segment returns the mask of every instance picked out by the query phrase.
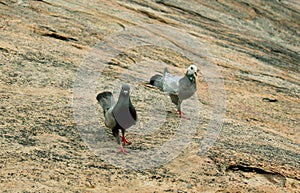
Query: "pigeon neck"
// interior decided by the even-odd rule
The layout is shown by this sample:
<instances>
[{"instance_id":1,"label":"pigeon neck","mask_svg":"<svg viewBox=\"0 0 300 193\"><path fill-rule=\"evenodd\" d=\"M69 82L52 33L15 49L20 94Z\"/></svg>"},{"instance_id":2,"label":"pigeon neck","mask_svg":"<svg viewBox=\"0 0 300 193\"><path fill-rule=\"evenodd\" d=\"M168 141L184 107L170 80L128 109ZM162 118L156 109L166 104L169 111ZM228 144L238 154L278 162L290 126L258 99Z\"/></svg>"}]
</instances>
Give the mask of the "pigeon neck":
<instances>
[{"instance_id":1,"label":"pigeon neck","mask_svg":"<svg viewBox=\"0 0 300 193\"><path fill-rule=\"evenodd\" d=\"M195 83L195 76L192 74L186 74L186 77L193 83Z\"/></svg>"},{"instance_id":2,"label":"pigeon neck","mask_svg":"<svg viewBox=\"0 0 300 193\"><path fill-rule=\"evenodd\" d=\"M125 96L121 94L120 94L117 104L118 102L118 105L128 105L129 104L129 100L130 100L129 96Z\"/></svg>"}]
</instances>

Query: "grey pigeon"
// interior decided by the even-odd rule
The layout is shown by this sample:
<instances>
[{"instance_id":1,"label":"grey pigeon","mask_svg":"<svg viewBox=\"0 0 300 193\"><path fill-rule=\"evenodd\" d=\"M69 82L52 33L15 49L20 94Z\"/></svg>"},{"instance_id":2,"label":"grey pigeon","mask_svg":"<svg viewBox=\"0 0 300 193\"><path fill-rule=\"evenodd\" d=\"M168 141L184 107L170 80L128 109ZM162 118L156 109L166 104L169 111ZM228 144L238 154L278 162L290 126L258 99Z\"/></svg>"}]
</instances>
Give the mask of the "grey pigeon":
<instances>
[{"instance_id":1,"label":"grey pigeon","mask_svg":"<svg viewBox=\"0 0 300 193\"><path fill-rule=\"evenodd\" d=\"M164 73L163 75L157 74L151 77L150 82L150 84L155 86L160 89L160 90L168 93L173 103L176 105L177 109L177 113L179 113L181 118L185 118L184 114L181 110L181 105L182 101L189 98L197 91L196 82L197 70L198 72L197 66L193 65L190 65L187 69L185 76L181 78L170 74L167 68L165 68Z\"/></svg>"},{"instance_id":2,"label":"grey pigeon","mask_svg":"<svg viewBox=\"0 0 300 193\"><path fill-rule=\"evenodd\" d=\"M106 127L112 129L113 136L115 137L117 141L120 146L120 151L118 152L121 152L125 154L127 153L122 144L127 145L131 145L131 142L127 141L125 137L125 130L127 129L136 123L137 119L137 113L134 107L131 102L130 97L130 86L127 84L123 84L122 87L121 92L120 92L118 101L115 103L113 95L111 92L103 92L97 95L97 100L103 110L105 119L105 123ZM121 140L120 141L119 130L123 131L122 132ZM122 139L122 143L121 142Z\"/></svg>"}]
</instances>

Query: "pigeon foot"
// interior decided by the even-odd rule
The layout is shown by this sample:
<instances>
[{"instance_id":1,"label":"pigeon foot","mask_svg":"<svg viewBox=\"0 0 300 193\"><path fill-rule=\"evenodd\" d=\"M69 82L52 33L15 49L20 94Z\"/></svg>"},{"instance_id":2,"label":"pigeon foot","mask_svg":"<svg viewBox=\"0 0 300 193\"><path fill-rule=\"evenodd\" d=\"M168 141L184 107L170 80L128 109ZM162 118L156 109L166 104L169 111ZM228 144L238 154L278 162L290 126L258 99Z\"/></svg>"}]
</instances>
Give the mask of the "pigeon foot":
<instances>
[{"instance_id":1,"label":"pigeon foot","mask_svg":"<svg viewBox=\"0 0 300 193\"><path fill-rule=\"evenodd\" d=\"M126 140L125 136L121 136L122 143L125 145L131 145L133 143L131 142Z\"/></svg>"},{"instance_id":2,"label":"pigeon foot","mask_svg":"<svg viewBox=\"0 0 300 193\"><path fill-rule=\"evenodd\" d=\"M176 113L180 115L180 119L181 118L185 119L190 120L190 118L185 116L183 112L178 110L176 110Z\"/></svg>"},{"instance_id":3,"label":"pigeon foot","mask_svg":"<svg viewBox=\"0 0 300 193\"><path fill-rule=\"evenodd\" d=\"M121 144L120 146L120 150L116 153L122 153L126 155L127 153L127 152Z\"/></svg>"}]
</instances>

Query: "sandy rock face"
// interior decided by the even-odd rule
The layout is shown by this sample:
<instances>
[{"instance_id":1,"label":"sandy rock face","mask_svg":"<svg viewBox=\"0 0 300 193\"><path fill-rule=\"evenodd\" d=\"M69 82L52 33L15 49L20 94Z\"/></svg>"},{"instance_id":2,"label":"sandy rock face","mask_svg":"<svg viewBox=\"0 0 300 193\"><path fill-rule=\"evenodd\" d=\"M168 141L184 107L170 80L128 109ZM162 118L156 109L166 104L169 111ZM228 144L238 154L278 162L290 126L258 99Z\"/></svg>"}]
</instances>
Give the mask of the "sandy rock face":
<instances>
[{"instance_id":1,"label":"sandy rock face","mask_svg":"<svg viewBox=\"0 0 300 193\"><path fill-rule=\"evenodd\" d=\"M5 0L0 2L0 109L0 142L0 186L2 192L300 192L300 105L299 53L300 31L300 5L298 1L195 1L164 0L156 1L57 1L47 0L35 1L19 0L11 1ZM118 95L123 81L131 85L132 100L138 112L138 123L125 134L132 144L126 147L128 155L116 154L117 146L111 133L104 125L102 112L95 98L98 93L108 89ZM197 80L197 93L182 104L182 110L192 119L184 120L179 118L168 95L147 84L152 75L163 72L166 66L172 74L182 77L190 64L196 64L199 69Z\"/></svg>"}]
</instances>

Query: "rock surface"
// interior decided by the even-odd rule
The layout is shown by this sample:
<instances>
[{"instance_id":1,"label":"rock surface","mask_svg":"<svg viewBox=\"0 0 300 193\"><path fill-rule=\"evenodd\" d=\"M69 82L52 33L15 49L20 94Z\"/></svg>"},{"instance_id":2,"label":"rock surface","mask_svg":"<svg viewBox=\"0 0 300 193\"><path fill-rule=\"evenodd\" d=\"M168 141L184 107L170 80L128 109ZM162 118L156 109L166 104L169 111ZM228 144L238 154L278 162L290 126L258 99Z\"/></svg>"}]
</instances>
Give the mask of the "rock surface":
<instances>
[{"instance_id":1,"label":"rock surface","mask_svg":"<svg viewBox=\"0 0 300 193\"><path fill-rule=\"evenodd\" d=\"M300 46L300 3L295 0L245 1L160 0L146 1L109 1L97 0L70 1L38 0L34 1L20 0L1 0L0 5L0 68L0 106L1 110L0 117L1 150L0 155L0 184L2 192L279 192L300 192L300 80L299 76ZM135 86L132 99L138 108L140 128L144 128L151 119L150 107L156 97L166 108L156 113L167 118L154 134L145 134L128 131L128 137L133 143L127 150L148 150L162 145L175 136L176 129L182 122L173 111L174 107L167 96L144 83L155 73L162 72L164 65L180 76L191 62L191 58L165 47L164 42L153 40L157 37L172 43L184 42L176 45L202 59L197 66L201 69L206 69L206 64L210 62L220 72L225 94L222 99L226 106L222 128L215 136L216 142L203 154L199 154L199 147L209 132L208 125L215 116L213 109L214 99L210 84L214 78L207 76L201 71L198 81L198 92L195 100L200 102L201 109L199 114L189 114L198 120L197 128L191 140L176 157L157 167L140 170L125 169L109 163L96 154L80 135L74 115L74 85L78 78L78 71L88 60L87 56L95 51L95 46L118 32L127 33L133 28L152 24L170 29L170 34L180 31L183 39L175 39L163 33L156 33L154 39L146 40L160 45L140 46L126 49L111 60L96 81L94 94L105 89L114 89L115 81L127 81ZM96 115L100 126L104 126L101 112ZM185 42L185 37L193 37L195 41ZM196 41L200 42L203 47L194 47ZM117 159L123 159L120 155L116 155Z\"/></svg>"}]
</instances>

